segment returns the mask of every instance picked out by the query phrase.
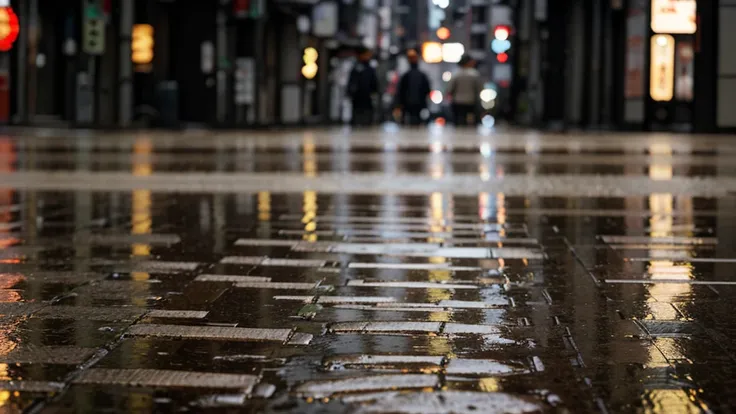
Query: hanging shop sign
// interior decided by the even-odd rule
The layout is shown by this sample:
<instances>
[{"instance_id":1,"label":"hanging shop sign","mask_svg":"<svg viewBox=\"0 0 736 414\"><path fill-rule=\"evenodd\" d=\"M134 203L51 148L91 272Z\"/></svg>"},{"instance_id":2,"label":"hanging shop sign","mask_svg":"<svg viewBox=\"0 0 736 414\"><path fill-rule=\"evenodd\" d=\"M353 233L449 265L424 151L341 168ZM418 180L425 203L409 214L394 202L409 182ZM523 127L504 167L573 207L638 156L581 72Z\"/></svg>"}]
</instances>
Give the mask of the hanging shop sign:
<instances>
[{"instance_id":1,"label":"hanging shop sign","mask_svg":"<svg viewBox=\"0 0 736 414\"><path fill-rule=\"evenodd\" d=\"M651 5L651 28L653 32L667 34L692 34L696 32L697 26L697 15L696 17L697 4L696 0L652 0Z\"/></svg>"},{"instance_id":2,"label":"hanging shop sign","mask_svg":"<svg viewBox=\"0 0 736 414\"><path fill-rule=\"evenodd\" d=\"M674 79L675 41L672 35L654 35L651 39L650 82L650 95L653 100L662 102L671 101L674 93Z\"/></svg>"},{"instance_id":3,"label":"hanging shop sign","mask_svg":"<svg viewBox=\"0 0 736 414\"><path fill-rule=\"evenodd\" d=\"M677 50L675 76L675 98L679 101L689 102L693 100L694 87L694 65L693 61L694 53L693 41L679 41L677 45Z\"/></svg>"},{"instance_id":4,"label":"hanging shop sign","mask_svg":"<svg viewBox=\"0 0 736 414\"><path fill-rule=\"evenodd\" d=\"M632 99L643 98L645 95L645 79L644 75L645 67L645 47L647 30L645 9L631 7L628 11L626 26L626 45L625 68L624 95L626 99Z\"/></svg>"}]
</instances>

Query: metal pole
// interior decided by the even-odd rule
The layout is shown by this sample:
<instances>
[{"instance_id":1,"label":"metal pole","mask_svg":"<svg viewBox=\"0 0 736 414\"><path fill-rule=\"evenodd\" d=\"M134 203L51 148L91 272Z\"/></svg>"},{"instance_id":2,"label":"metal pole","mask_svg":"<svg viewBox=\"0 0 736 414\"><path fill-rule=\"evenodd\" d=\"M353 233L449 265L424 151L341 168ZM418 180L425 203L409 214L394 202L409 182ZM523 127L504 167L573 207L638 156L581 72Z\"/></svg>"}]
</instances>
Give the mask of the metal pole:
<instances>
[{"instance_id":1,"label":"metal pole","mask_svg":"<svg viewBox=\"0 0 736 414\"><path fill-rule=\"evenodd\" d=\"M120 128L129 126L132 118L133 96L133 77L131 55L132 29L134 18L134 8L135 0L122 0L121 9L119 33L119 96L118 119Z\"/></svg>"}]
</instances>

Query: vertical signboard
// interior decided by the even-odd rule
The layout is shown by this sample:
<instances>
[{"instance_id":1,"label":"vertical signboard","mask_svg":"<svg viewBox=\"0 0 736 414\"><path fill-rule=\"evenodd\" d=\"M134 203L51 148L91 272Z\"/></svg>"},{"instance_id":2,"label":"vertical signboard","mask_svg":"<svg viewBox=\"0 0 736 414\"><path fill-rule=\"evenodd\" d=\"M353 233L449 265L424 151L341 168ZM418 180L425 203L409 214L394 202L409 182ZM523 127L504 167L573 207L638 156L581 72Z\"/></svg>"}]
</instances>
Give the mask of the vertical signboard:
<instances>
[{"instance_id":1,"label":"vertical signboard","mask_svg":"<svg viewBox=\"0 0 736 414\"><path fill-rule=\"evenodd\" d=\"M254 80L255 70L254 59L249 57L240 57L235 60L235 105L252 105L254 102Z\"/></svg>"},{"instance_id":2,"label":"vertical signboard","mask_svg":"<svg viewBox=\"0 0 736 414\"><path fill-rule=\"evenodd\" d=\"M694 65L693 61L694 53L693 41L680 41L677 45L677 50L675 74L675 97L678 101L689 102L693 100L694 70Z\"/></svg>"},{"instance_id":3,"label":"vertical signboard","mask_svg":"<svg viewBox=\"0 0 736 414\"><path fill-rule=\"evenodd\" d=\"M625 71L624 94L625 98L630 99L642 98L644 96L645 84L644 70L645 56L645 41L647 29L646 22L646 14L643 9L635 8L630 8L627 19L626 28L627 42L626 46Z\"/></svg>"},{"instance_id":4,"label":"vertical signboard","mask_svg":"<svg viewBox=\"0 0 736 414\"><path fill-rule=\"evenodd\" d=\"M651 28L653 32L667 34L691 34L695 33L697 28L696 6L696 0L652 0L651 5Z\"/></svg>"},{"instance_id":5,"label":"vertical signboard","mask_svg":"<svg viewBox=\"0 0 736 414\"><path fill-rule=\"evenodd\" d=\"M663 35L654 35L651 39L650 81L650 95L653 100L662 102L671 101L674 94L674 78L675 44L674 38L670 35Z\"/></svg>"}]
</instances>

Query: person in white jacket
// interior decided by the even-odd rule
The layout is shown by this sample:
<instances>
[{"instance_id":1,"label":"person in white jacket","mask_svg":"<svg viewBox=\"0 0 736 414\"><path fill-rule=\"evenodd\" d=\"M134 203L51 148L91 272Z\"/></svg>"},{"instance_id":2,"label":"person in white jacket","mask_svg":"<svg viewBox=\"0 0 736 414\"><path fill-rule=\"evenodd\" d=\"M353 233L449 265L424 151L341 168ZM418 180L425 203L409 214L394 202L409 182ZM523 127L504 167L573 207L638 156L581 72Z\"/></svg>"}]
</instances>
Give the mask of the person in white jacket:
<instances>
[{"instance_id":1,"label":"person in white jacket","mask_svg":"<svg viewBox=\"0 0 736 414\"><path fill-rule=\"evenodd\" d=\"M451 98L454 121L457 126L461 126L468 125L468 119L469 115L473 115L474 123L479 124L479 114L480 94L485 86L479 72L475 68L475 61L467 55L462 57L459 63L460 69L452 78L449 83L446 92Z\"/></svg>"}]
</instances>

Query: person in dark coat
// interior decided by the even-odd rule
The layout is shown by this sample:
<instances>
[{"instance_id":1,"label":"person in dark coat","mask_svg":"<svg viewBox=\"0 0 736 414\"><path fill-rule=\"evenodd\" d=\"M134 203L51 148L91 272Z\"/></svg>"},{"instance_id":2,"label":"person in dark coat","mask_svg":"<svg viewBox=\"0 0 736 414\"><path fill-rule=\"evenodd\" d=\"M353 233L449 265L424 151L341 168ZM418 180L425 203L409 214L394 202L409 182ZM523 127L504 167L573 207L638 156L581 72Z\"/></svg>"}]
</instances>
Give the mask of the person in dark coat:
<instances>
[{"instance_id":1,"label":"person in dark coat","mask_svg":"<svg viewBox=\"0 0 736 414\"><path fill-rule=\"evenodd\" d=\"M354 125L362 125L367 126L373 124L374 116L374 97L378 92L378 81L375 69L371 66L372 52L367 48L360 48L358 55L358 59L351 72L349 78L347 91L348 95L352 102L352 116L351 123Z\"/></svg>"},{"instance_id":2,"label":"person in dark coat","mask_svg":"<svg viewBox=\"0 0 736 414\"><path fill-rule=\"evenodd\" d=\"M395 104L396 108L402 111L402 117L403 123L408 123L411 125L419 125L424 122L421 118L421 112L427 108L427 99L431 91L430 81L427 75L419 69L419 58L418 54L415 50L411 50L406 54L410 65L410 70L403 74L398 85L395 100Z\"/></svg>"}]
</instances>

